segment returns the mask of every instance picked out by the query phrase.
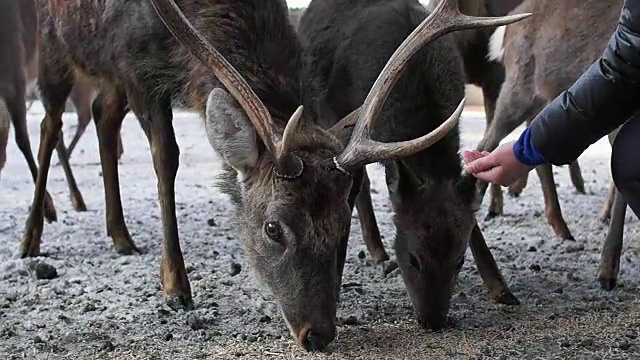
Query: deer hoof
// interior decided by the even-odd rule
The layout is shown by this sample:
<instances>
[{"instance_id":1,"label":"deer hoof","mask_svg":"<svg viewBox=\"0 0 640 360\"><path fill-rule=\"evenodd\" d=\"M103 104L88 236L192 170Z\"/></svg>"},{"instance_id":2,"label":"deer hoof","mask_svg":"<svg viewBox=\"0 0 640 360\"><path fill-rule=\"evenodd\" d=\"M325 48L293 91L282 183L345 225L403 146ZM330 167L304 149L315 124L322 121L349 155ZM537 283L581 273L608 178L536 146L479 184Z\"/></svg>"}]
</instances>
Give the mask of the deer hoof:
<instances>
[{"instance_id":1,"label":"deer hoof","mask_svg":"<svg viewBox=\"0 0 640 360\"><path fill-rule=\"evenodd\" d=\"M494 299L497 303L512 306L520 305L520 301L509 291L504 291L494 297Z\"/></svg>"},{"instance_id":2,"label":"deer hoof","mask_svg":"<svg viewBox=\"0 0 640 360\"><path fill-rule=\"evenodd\" d=\"M172 294L167 296L165 302L167 306L168 306L175 311L188 311L195 310L194 304L190 294Z\"/></svg>"},{"instance_id":3,"label":"deer hoof","mask_svg":"<svg viewBox=\"0 0 640 360\"><path fill-rule=\"evenodd\" d=\"M602 289L607 290L605 291L610 291L614 290L617 286L617 280L614 278L599 277L599 281Z\"/></svg>"}]
</instances>

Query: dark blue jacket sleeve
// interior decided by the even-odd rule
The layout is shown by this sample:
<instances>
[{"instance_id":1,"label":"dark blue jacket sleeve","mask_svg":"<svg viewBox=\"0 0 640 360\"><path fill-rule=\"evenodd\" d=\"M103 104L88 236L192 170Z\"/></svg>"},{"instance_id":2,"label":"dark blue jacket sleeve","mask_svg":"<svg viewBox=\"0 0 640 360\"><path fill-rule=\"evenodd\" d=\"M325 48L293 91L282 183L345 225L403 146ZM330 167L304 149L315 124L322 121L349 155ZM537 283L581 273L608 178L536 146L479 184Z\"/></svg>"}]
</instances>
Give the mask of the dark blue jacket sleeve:
<instances>
[{"instance_id":1,"label":"dark blue jacket sleeve","mask_svg":"<svg viewBox=\"0 0 640 360\"><path fill-rule=\"evenodd\" d=\"M532 166L547 163L562 165L572 162L588 147L629 119L640 107L640 0L625 0L617 29L612 36L604 53L570 88L562 93L541 111L515 144L514 153L521 162Z\"/></svg>"}]
</instances>

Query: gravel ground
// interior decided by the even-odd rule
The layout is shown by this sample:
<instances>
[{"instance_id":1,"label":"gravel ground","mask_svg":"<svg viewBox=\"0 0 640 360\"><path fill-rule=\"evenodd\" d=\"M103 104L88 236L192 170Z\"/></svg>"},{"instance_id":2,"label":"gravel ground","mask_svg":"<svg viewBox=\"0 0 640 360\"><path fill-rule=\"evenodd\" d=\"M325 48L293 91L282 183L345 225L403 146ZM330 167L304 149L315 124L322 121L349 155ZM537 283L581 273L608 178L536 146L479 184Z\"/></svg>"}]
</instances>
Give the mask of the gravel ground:
<instances>
[{"instance_id":1,"label":"gravel ground","mask_svg":"<svg viewBox=\"0 0 640 360\"><path fill-rule=\"evenodd\" d=\"M596 218L605 197L609 178L609 145L604 139L590 148L581 158L588 195L577 195L570 184L566 168L555 168L563 212L577 242L558 241L545 221L538 179L534 174L522 196L516 200L505 195L505 216L485 222L486 204L478 215L486 238L512 290L523 304L515 308L498 305L488 299L469 252L450 313L456 324L439 333L422 331L412 319L412 309L397 270L384 277L383 266L371 264L355 217L343 284L338 337L323 354L307 354L294 343L269 294L258 288L229 222L230 204L212 185L219 165L204 136L203 126L196 115L186 112L175 113L176 132L182 153L176 191L181 239L197 309L190 313L175 313L163 305L158 275L161 231L154 174L147 142L134 117L129 114L123 126L124 153L119 170L126 218L135 243L145 250L143 255L117 256L105 232L103 191L95 129L91 124L71 160L89 212L75 213L71 208L61 166L52 167L48 186L58 210L59 222L45 225L42 249L46 256L36 259L18 259L17 250L33 189L24 160L13 142L8 148L8 160L0 182L0 358L56 359L67 358L91 359L318 358L342 359L471 358L525 359L542 358L637 358L640 354L640 308L637 301L638 275L637 220L628 215L620 277L621 287L611 292L600 290L596 277L601 245L606 231ZM391 213L380 167L370 166L374 206L387 249L393 258ZM480 138L485 123L481 112L466 111L463 122L464 146L473 146ZM43 109L38 101L30 110L29 125L34 150ZM53 266L57 272L51 280L36 280L34 273L44 270L37 260ZM65 127L67 140L76 124L75 114L67 113Z\"/></svg>"}]
</instances>

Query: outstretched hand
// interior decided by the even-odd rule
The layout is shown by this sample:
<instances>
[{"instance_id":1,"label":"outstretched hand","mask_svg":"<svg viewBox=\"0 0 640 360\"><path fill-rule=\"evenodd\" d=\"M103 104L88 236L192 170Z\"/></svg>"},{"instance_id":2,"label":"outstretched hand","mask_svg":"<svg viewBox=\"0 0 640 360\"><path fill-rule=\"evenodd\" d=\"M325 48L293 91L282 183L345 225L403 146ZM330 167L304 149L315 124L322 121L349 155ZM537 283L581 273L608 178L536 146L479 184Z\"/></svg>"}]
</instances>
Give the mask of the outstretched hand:
<instances>
[{"instance_id":1,"label":"outstretched hand","mask_svg":"<svg viewBox=\"0 0 640 360\"><path fill-rule=\"evenodd\" d=\"M508 186L525 175L534 168L520 162L516 157L513 150L514 142L501 145L492 152L481 152L477 150L467 150L463 152L463 159L466 165L467 171L482 180L504 186Z\"/></svg>"}]
</instances>

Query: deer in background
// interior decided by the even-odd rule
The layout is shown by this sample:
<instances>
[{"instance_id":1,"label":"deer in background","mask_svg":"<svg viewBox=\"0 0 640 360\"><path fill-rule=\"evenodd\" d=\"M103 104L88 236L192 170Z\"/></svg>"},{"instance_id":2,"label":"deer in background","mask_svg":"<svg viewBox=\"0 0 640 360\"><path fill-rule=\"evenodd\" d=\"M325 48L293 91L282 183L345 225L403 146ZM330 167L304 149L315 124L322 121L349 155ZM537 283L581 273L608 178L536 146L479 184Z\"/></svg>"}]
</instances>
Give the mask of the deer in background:
<instances>
[{"instance_id":1,"label":"deer in background","mask_svg":"<svg viewBox=\"0 0 640 360\"><path fill-rule=\"evenodd\" d=\"M505 72L503 64L492 60L490 54L490 39L492 34L500 35L501 31L495 32L495 28L464 30L455 34L457 47L462 54L467 83L480 87L483 93L484 107L488 129L493 119L499 92L505 77ZM504 16L521 4L524 0L458 0L461 12L467 15L478 16ZM503 214L504 202L502 188L498 185L490 184L489 196L490 200L486 218L489 219ZM570 177L573 185L578 193L585 194L584 182L577 159L569 165ZM526 186L528 175L509 186L509 194L514 197L518 197ZM438 4L439 0L435 0L428 3L427 8L433 8Z\"/></svg>"},{"instance_id":2,"label":"deer in background","mask_svg":"<svg viewBox=\"0 0 640 360\"><path fill-rule=\"evenodd\" d=\"M501 90L494 119L478 146L479 150L491 151L496 148L500 141L524 121L530 121L545 105L571 86L588 67L601 56L617 24L623 2L619 0L567 0L563 1L539 0L526 0L512 13L529 12L534 14L529 21L499 28L492 37L494 51L492 58L503 63L506 69L506 78ZM599 278L603 288L608 289L615 287L618 271L626 204L613 185L604 209L615 203L609 231L602 253ZM545 197L545 213L556 234L564 238L572 238L561 214L550 165L544 165L536 168L541 180ZM566 19L573 19L569 27ZM608 137L612 141L615 131Z\"/></svg>"},{"instance_id":3,"label":"deer in background","mask_svg":"<svg viewBox=\"0 0 640 360\"><path fill-rule=\"evenodd\" d=\"M457 127L439 142L425 150L406 157L384 162L389 192L395 215L396 235L395 242L396 258L420 324L425 328L439 329L445 326L453 288L470 244L474 256L484 251L491 256L475 220L475 177L462 177L459 154L459 133ZM396 49L430 13L416 0L368 1L312 0L300 21L298 28L305 54L305 79L309 84L308 99L317 99L315 115L327 128L365 103L370 89ZM398 76L397 84L380 105L375 125L363 131L374 141L406 141L439 127L464 96L464 72L452 36L446 36L424 46L407 62L403 74ZM491 292L499 302L518 303L500 277L496 282L504 292ZM456 0L441 3L434 12L445 11L447 17L459 17Z\"/></svg>"},{"instance_id":4,"label":"deer in background","mask_svg":"<svg viewBox=\"0 0 640 360\"><path fill-rule=\"evenodd\" d=\"M405 56L391 60L358 113L338 123L357 123L346 148L333 133L314 123L300 106L303 96L299 67L301 46L288 15L284 0L219 0L210 2L159 0L128 2L94 1L39 1L40 60L38 82L46 112L42 125L37 186L21 245L22 256L38 255L42 231L42 205L51 156L62 128L62 112L78 71L100 80L103 85L92 106L98 133L107 211L107 229L117 248L136 250L124 221L119 190L116 139L122 120L129 109L136 114L149 139L157 180L163 232L160 277L169 307L191 310L194 306L179 240L176 215L174 186L179 154L172 123L172 99L181 98L204 117L207 138L224 163L220 187L229 195L238 213L238 233L259 279L273 294L295 339L307 350L320 350L335 338L335 316L353 206L359 187L356 172L367 164L412 155L434 144L456 126L460 110L433 132L405 142L380 144L369 139L366 132L408 57L424 43L443 33L472 26L507 24L522 17L495 20L451 19L451 10L424 22L397 52Z\"/></svg>"},{"instance_id":5,"label":"deer in background","mask_svg":"<svg viewBox=\"0 0 640 360\"><path fill-rule=\"evenodd\" d=\"M92 102L96 94L96 90L88 79L79 78L74 85L69 97L78 117L78 126L74 135L66 151L69 158L70 158L78 142L92 118L91 107ZM28 64L26 71L27 92L28 94L30 89L33 93L28 96L33 98L37 97L36 83L38 70L37 69L38 61L37 50ZM118 159L123 153L123 148L120 134L118 137ZM34 27L34 34L30 36L36 36ZM24 0L27 2L36 0ZM65 110L69 110L68 105Z\"/></svg>"},{"instance_id":6,"label":"deer in background","mask_svg":"<svg viewBox=\"0 0 640 360\"><path fill-rule=\"evenodd\" d=\"M28 65L36 55L36 37L37 21L35 1L27 1L0 0L0 70L0 135L0 171L6 162L6 149L11 121L13 125L15 140L27 163L34 182L36 182L38 169L32 152L27 128L26 105L25 99L27 80L27 73ZM57 152L65 174L71 197L73 208L77 211L86 211L86 206L73 176L64 144L61 140L56 146ZM43 199L40 210L49 223L57 220L57 214L52 200L43 183L41 188Z\"/></svg>"}]
</instances>

